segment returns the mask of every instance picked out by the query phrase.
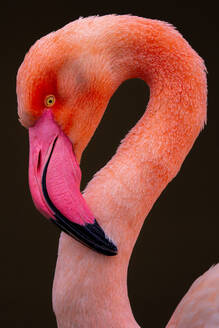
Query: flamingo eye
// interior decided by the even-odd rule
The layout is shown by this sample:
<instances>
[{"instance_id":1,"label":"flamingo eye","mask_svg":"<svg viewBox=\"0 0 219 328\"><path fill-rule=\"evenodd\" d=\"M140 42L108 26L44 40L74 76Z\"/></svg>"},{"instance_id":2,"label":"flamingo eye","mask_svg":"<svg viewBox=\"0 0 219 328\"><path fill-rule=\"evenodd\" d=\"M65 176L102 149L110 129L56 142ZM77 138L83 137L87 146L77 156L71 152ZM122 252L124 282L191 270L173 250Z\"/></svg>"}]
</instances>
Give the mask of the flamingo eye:
<instances>
[{"instance_id":1,"label":"flamingo eye","mask_svg":"<svg viewBox=\"0 0 219 328\"><path fill-rule=\"evenodd\" d=\"M46 107L52 107L55 103L56 100L54 95L47 95L45 98L44 103Z\"/></svg>"}]
</instances>

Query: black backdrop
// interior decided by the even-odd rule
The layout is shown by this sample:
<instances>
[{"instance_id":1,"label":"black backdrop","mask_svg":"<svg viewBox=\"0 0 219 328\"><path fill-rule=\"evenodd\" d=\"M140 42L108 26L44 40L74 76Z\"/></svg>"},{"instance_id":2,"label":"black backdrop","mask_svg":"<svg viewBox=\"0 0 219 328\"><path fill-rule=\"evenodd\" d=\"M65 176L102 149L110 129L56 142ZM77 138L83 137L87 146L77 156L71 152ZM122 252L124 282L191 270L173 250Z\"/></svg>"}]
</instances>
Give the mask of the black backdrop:
<instances>
[{"instance_id":1,"label":"black backdrop","mask_svg":"<svg viewBox=\"0 0 219 328\"><path fill-rule=\"evenodd\" d=\"M54 2L30 2L11 1L1 6L1 128L2 133L1 170L2 201L1 208L1 269L0 326L5 328L12 327L57 327L51 305L51 290L56 258L59 233L54 226L48 223L34 208L28 188L27 172L28 162L28 138L27 131L19 125L17 118L15 86L17 70L30 46L42 36L81 16L112 13L122 14L128 13L167 21L175 25L193 47L205 60L208 70L209 93L208 124L196 142L177 177L169 185L154 206L145 223L133 253L130 265L128 281L130 299L135 317L141 326L159 328L164 327L175 307L193 281L213 264L219 262L218 235L219 224L217 207L218 173L218 140L216 134L218 111L218 80L218 38L217 9L211 7L210 3L193 5L191 1L187 6L179 1L158 3L154 1L130 4L117 1L117 5L106 3L64 1ZM81 186L85 186L94 173L109 160L121 139L142 114L149 96L148 87L141 80L132 80L123 84L113 96L102 122L83 157L82 164L83 180Z\"/></svg>"}]
</instances>

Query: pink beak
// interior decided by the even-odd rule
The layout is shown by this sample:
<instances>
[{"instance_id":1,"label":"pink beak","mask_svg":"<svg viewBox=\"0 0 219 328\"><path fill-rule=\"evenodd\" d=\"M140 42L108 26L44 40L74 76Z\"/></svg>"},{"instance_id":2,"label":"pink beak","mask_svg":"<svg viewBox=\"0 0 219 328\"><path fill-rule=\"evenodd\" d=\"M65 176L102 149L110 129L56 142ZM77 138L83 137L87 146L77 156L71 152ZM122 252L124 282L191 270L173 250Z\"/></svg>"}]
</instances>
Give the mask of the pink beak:
<instances>
[{"instance_id":1,"label":"pink beak","mask_svg":"<svg viewBox=\"0 0 219 328\"><path fill-rule=\"evenodd\" d=\"M55 122L51 110L46 110L33 127L29 128L30 151L29 160L29 183L32 196L35 205L38 210L65 232L87 246L105 255L117 255L117 247L109 239L99 225L89 209L80 191L81 171L74 154L72 145L70 141Z\"/></svg>"}]
</instances>

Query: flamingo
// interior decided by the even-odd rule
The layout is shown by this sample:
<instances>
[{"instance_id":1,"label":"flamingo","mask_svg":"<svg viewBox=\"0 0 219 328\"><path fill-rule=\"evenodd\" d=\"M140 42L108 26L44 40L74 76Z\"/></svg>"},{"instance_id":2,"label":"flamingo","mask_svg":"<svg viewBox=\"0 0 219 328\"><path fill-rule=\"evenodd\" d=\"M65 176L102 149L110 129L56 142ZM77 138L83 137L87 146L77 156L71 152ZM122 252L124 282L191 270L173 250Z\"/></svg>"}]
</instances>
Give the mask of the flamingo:
<instances>
[{"instance_id":1,"label":"flamingo","mask_svg":"<svg viewBox=\"0 0 219 328\"><path fill-rule=\"evenodd\" d=\"M82 327L134 328L139 327L133 316L127 293L127 272L130 256L143 223L154 203L167 185L178 173L181 165L206 121L206 99L207 95L205 65L203 61L176 29L166 22L127 15L107 15L100 17L81 18L40 39L31 47L18 71L17 80L18 114L21 124L29 130L30 149L29 170L29 184L33 200L37 209L47 218L63 230L60 237L57 262L53 286L53 307L59 328ZM82 154L99 123L111 97L120 84L130 78L140 78L150 86L150 99L144 114L123 140L111 160L90 181L82 194L80 190L81 173L79 165ZM166 327L171 328L219 328L219 264L209 270L194 283L177 308Z\"/></svg>"}]
</instances>

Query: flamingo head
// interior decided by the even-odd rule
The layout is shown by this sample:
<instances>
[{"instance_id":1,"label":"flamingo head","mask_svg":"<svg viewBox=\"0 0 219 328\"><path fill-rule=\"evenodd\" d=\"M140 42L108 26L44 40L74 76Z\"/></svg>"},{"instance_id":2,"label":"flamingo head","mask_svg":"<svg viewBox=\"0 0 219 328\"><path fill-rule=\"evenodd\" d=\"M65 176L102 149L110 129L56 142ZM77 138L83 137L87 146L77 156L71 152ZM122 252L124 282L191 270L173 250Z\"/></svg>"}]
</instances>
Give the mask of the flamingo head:
<instances>
[{"instance_id":1,"label":"flamingo head","mask_svg":"<svg viewBox=\"0 0 219 328\"><path fill-rule=\"evenodd\" d=\"M92 136L102 116L112 92L112 88L109 80L111 73L110 69L103 61L100 55L88 40L78 40L77 35L74 31L74 25L72 24L54 33L49 34L35 43L27 54L18 72L17 81L18 112L20 121L29 131L30 148L29 169L29 184L33 200L38 210L68 234L95 250L106 255L113 255L117 254L117 249L111 240L107 237L88 207L80 192L81 172L79 166L81 154Z\"/></svg>"}]
</instances>

